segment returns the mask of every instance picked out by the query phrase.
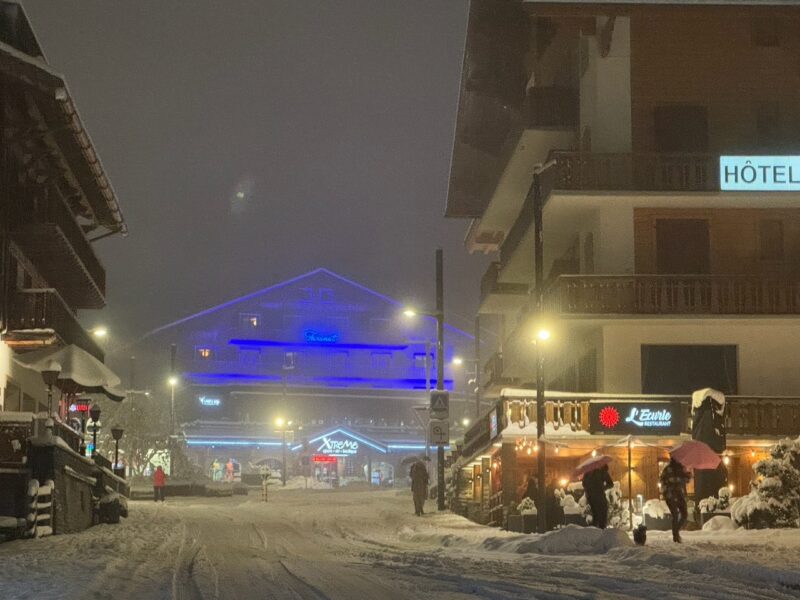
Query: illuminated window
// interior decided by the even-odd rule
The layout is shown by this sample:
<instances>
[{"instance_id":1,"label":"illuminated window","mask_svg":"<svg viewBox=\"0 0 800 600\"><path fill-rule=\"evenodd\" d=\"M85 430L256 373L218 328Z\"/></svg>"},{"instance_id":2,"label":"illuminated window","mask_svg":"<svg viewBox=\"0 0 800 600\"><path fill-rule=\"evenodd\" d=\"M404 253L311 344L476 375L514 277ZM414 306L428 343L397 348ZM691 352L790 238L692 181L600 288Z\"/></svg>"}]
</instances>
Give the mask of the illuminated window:
<instances>
[{"instance_id":1,"label":"illuminated window","mask_svg":"<svg viewBox=\"0 0 800 600\"><path fill-rule=\"evenodd\" d=\"M197 358L204 360L210 360L213 356L213 352L211 348L207 347L196 347L196 354Z\"/></svg>"},{"instance_id":2,"label":"illuminated window","mask_svg":"<svg viewBox=\"0 0 800 600\"><path fill-rule=\"evenodd\" d=\"M254 329L258 328L260 325L260 315L251 313L244 313L240 315L240 324L244 327Z\"/></svg>"}]
</instances>

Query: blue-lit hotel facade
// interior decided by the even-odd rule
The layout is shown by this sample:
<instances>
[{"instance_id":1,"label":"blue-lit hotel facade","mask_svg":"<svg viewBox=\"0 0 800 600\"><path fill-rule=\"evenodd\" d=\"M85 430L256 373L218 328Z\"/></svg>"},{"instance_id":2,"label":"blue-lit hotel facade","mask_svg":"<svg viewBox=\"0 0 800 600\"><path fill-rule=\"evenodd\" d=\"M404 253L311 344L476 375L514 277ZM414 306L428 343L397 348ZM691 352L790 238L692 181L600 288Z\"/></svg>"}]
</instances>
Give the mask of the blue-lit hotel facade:
<instances>
[{"instance_id":1,"label":"blue-lit hotel facade","mask_svg":"<svg viewBox=\"0 0 800 600\"><path fill-rule=\"evenodd\" d=\"M245 472L262 459L278 460L282 453L282 432L274 426L277 418L292 422L286 446L296 473L305 456L330 463L320 455L335 456L339 476L361 476L368 464L379 465L385 475L403 457L424 451L425 433L414 408L427 404L426 388L435 386L435 321L430 317L403 318L401 303L325 269L318 269L161 327L135 347L137 380L131 386L163 391L170 371L172 346L176 354L176 410L183 440L192 459L209 466L216 460L234 458ZM474 350L473 336L448 325L445 330L445 387L453 392L452 420L455 425L473 407L464 403L465 372L450 364L454 355L471 355Z\"/></svg>"}]
</instances>

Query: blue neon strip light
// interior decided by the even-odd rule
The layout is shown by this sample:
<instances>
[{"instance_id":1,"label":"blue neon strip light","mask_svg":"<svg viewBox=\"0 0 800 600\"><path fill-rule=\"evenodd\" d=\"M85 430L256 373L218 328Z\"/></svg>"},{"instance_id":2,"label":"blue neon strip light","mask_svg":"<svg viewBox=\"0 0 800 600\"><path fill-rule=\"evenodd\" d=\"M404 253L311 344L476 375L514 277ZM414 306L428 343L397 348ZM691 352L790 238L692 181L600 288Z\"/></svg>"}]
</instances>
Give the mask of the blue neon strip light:
<instances>
[{"instance_id":1,"label":"blue neon strip light","mask_svg":"<svg viewBox=\"0 0 800 600\"><path fill-rule=\"evenodd\" d=\"M357 349L386 350L399 351L407 349L408 345L367 344L363 343L343 343L317 342L293 342L273 340L239 339L240 338L230 339L229 344L242 347L279 347L283 348L320 347L342 349Z\"/></svg>"},{"instance_id":2,"label":"blue neon strip light","mask_svg":"<svg viewBox=\"0 0 800 600\"><path fill-rule=\"evenodd\" d=\"M187 439L187 445L192 446L248 446L281 447L282 443L280 442L269 442L254 440L228 439Z\"/></svg>"},{"instance_id":3,"label":"blue neon strip light","mask_svg":"<svg viewBox=\"0 0 800 600\"><path fill-rule=\"evenodd\" d=\"M322 440L323 438L332 436L338 433L351 438L372 448L383 453L387 453L387 447L378 445L377 444L359 436L348 430L339 428L320 435L315 438L308 440L308 445ZM302 444L291 448L293 451L302 448Z\"/></svg>"},{"instance_id":4,"label":"blue neon strip light","mask_svg":"<svg viewBox=\"0 0 800 600\"><path fill-rule=\"evenodd\" d=\"M304 379L300 377L293 377L288 380L289 385L317 384L333 387L342 387L346 384L362 384L381 389L416 390L426 389L425 379L417 378L388 379L357 377L316 377ZM213 373L192 372L183 374L186 378L195 383L235 384L240 383L267 383L282 381L281 377L270 375L256 375L232 373ZM453 379L444 379L444 387L449 390L453 390ZM431 386L435 387L437 380L431 379Z\"/></svg>"}]
</instances>

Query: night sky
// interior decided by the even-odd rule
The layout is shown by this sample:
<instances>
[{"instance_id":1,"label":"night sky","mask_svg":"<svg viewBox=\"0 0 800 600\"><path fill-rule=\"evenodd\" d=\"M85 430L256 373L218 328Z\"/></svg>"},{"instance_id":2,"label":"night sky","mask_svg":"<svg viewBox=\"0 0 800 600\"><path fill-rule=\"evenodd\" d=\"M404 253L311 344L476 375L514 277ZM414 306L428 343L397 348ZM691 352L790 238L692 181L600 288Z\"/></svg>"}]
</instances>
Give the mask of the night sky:
<instances>
[{"instance_id":1,"label":"night sky","mask_svg":"<svg viewBox=\"0 0 800 600\"><path fill-rule=\"evenodd\" d=\"M108 273L108 309L83 317L87 324L106 322L118 342L180 317L323 265L400 300L433 304L434 247L444 246L448 322L469 329L477 306L479 279L488 259L466 254L462 242L468 222L443 218L466 23L466 0L420 1L196 0L191 2L80 0L24 0L23 4L50 64L64 75L118 195L131 232L96 245Z\"/></svg>"}]
</instances>

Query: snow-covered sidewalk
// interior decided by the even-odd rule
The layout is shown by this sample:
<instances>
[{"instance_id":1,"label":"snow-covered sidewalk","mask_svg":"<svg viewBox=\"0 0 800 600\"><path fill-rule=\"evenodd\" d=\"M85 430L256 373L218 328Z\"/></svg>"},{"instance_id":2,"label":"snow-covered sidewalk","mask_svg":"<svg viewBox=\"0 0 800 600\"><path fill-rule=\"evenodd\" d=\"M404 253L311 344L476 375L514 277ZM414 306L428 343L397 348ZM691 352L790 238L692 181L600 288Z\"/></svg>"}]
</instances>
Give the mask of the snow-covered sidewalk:
<instances>
[{"instance_id":1,"label":"snow-covered sidewalk","mask_svg":"<svg viewBox=\"0 0 800 600\"><path fill-rule=\"evenodd\" d=\"M570 528L543 536L514 534L483 527L448 513L414 517L409 491L358 491L342 490L285 490L265 504L254 494L247 497L169 499L165 505L148 502L130 502L130 518L118 526L99 526L80 534L0 544L0 598L112 598L116 600L162 598L350 598L386 600L416 598L443 600L470 598L800 598L800 530L689 532L683 545L673 544L668 534L650 531L646 548L634 546L627 535L619 531Z\"/></svg>"}]
</instances>

